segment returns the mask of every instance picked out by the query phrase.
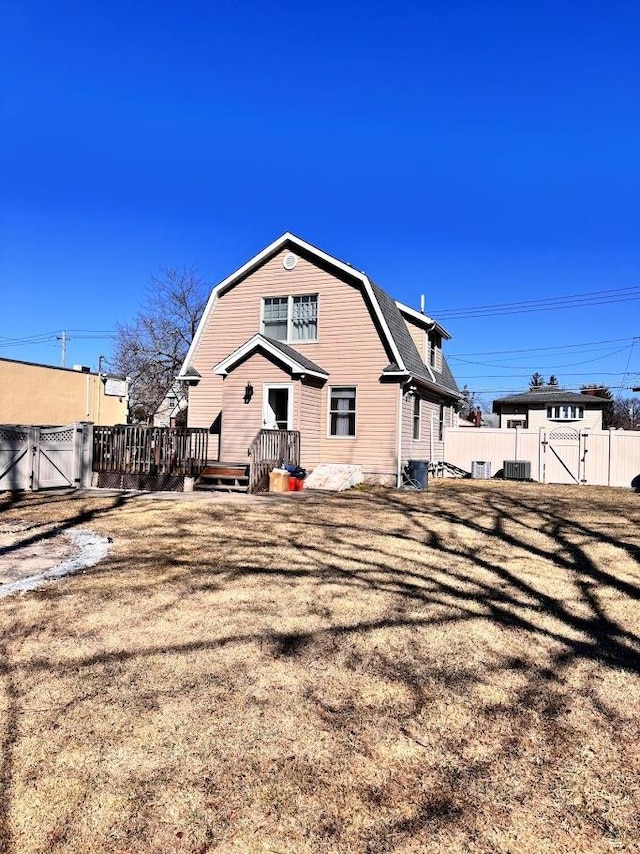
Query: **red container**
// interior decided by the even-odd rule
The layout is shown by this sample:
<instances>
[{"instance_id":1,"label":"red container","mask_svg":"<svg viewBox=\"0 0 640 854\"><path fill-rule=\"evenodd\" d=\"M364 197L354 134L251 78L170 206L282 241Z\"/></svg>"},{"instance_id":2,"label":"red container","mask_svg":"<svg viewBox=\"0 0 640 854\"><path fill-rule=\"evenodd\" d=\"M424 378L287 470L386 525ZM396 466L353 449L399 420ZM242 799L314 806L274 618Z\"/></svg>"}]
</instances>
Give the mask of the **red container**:
<instances>
[{"instance_id":1,"label":"red container","mask_svg":"<svg viewBox=\"0 0 640 854\"><path fill-rule=\"evenodd\" d=\"M289 491L303 491L303 480L295 477L290 477L289 482Z\"/></svg>"}]
</instances>

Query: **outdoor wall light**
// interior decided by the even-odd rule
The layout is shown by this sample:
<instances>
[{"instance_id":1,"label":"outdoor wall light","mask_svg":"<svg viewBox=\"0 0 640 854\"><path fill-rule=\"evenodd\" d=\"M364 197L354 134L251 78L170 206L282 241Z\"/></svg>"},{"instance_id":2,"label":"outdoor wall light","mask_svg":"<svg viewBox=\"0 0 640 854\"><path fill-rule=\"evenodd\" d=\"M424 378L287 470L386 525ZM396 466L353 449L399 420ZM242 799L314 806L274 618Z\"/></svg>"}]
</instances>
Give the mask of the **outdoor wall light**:
<instances>
[{"instance_id":1,"label":"outdoor wall light","mask_svg":"<svg viewBox=\"0 0 640 854\"><path fill-rule=\"evenodd\" d=\"M254 391L252 384L248 382L245 388L244 395L243 399L245 404L247 404L251 401Z\"/></svg>"}]
</instances>

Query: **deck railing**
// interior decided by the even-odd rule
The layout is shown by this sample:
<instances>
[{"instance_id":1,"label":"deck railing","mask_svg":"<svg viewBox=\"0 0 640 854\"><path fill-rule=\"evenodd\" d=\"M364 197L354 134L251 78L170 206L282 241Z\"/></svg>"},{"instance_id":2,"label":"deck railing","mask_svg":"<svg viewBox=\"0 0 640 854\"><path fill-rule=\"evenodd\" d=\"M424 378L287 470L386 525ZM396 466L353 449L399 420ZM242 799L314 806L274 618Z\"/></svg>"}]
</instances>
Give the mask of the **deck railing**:
<instances>
[{"instance_id":1,"label":"deck railing","mask_svg":"<svg viewBox=\"0 0 640 854\"><path fill-rule=\"evenodd\" d=\"M204 428L166 428L137 425L94 426L93 457L93 472L117 472L137 474L169 474L197 476L206 467L208 444L208 430Z\"/></svg>"},{"instance_id":2,"label":"deck railing","mask_svg":"<svg viewBox=\"0 0 640 854\"><path fill-rule=\"evenodd\" d=\"M258 492L267 488L269 474L274 468L284 465L300 466L300 431L261 429L254 438L249 448L248 453L250 459L249 492Z\"/></svg>"}]
</instances>

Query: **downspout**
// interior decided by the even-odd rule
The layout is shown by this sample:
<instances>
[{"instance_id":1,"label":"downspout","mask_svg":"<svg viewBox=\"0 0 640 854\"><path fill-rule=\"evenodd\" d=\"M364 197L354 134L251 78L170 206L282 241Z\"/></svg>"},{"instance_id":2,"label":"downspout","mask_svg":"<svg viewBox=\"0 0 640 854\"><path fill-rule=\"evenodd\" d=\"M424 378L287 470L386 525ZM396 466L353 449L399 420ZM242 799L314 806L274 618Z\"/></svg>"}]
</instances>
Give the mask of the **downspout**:
<instances>
[{"instance_id":1,"label":"downspout","mask_svg":"<svg viewBox=\"0 0 640 854\"><path fill-rule=\"evenodd\" d=\"M430 428L430 462L434 462L434 421L435 413L431 409Z\"/></svg>"},{"instance_id":2,"label":"downspout","mask_svg":"<svg viewBox=\"0 0 640 854\"><path fill-rule=\"evenodd\" d=\"M396 488L401 488L402 483L401 479L402 475L401 457L402 453L402 437L403 415L403 387L400 382L398 385L398 407L397 430L397 460L396 483Z\"/></svg>"}]
</instances>

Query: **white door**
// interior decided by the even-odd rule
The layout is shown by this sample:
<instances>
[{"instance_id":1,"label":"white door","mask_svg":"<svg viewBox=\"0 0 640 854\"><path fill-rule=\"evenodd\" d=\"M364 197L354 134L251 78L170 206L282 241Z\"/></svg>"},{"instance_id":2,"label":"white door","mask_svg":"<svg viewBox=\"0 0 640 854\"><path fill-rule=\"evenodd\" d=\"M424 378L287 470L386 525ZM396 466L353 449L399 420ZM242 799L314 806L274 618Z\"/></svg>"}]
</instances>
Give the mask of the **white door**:
<instances>
[{"instance_id":1,"label":"white door","mask_svg":"<svg viewBox=\"0 0 640 854\"><path fill-rule=\"evenodd\" d=\"M263 428L268 429L291 430L293 418L293 388L288 384L273 384L264 386L263 393Z\"/></svg>"}]
</instances>

